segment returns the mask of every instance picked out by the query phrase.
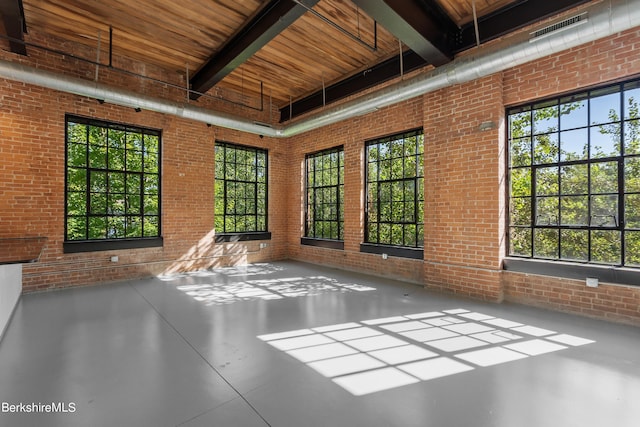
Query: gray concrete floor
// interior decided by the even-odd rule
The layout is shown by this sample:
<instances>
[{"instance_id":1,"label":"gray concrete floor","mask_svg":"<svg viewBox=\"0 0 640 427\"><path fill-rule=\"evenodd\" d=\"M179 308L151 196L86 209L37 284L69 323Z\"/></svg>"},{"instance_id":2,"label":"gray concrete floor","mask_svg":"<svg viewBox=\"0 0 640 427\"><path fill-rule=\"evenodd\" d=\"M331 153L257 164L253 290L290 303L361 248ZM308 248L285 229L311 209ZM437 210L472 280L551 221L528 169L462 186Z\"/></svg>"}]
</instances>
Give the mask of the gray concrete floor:
<instances>
[{"instance_id":1,"label":"gray concrete floor","mask_svg":"<svg viewBox=\"0 0 640 427\"><path fill-rule=\"evenodd\" d=\"M638 426L640 418L640 329L512 304L489 304L437 295L409 284L294 262L279 262L23 296L0 345L0 401L3 405L73 403L74 413L0 413L1 426L204 426L273 427L484 426Z\"/></svg>"}]
</instances>

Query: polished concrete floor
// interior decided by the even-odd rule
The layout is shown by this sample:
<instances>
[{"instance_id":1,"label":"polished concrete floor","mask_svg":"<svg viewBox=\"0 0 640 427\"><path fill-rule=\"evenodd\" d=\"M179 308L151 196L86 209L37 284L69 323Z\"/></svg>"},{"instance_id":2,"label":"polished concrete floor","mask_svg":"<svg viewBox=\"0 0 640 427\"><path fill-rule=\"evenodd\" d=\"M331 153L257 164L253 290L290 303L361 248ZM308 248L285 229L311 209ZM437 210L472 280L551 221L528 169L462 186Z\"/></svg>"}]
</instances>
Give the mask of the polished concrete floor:
<instances>
[{"instance_id":1,"label":"polished concrete floor","mask_svg":"<svg viewBox=\"0 0 640 427\"><path fill-rule=\"evenodd\" d=\"M489 426L520 427L563 426L640 426L640 329L510 304L488 304L434 294L409 284L293 262L281 262L28 295L23 296L0 345L0 426L153 426L278 427ZM8 412L10 404L14 411L32 403L68 409L64 412Z\"/></svg>"}]
</instances>

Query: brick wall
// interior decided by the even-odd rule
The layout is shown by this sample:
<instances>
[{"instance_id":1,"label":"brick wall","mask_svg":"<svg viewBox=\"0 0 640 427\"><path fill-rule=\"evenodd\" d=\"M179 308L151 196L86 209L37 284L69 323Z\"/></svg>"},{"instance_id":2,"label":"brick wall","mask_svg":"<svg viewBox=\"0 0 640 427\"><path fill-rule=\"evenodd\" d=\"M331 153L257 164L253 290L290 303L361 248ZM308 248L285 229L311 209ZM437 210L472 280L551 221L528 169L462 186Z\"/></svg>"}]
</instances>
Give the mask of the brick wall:
<instances>
[{"instance_id":1,"label":"brick wall","mask_svg":"<svg viewBox=\"0 0 640 427\"><path fill-rule=\"evenodd\" d=\"M364 195L363 191L364 179L364 141L422 126L423 106L421 97L400 104L378 110L374 113L305 133L286 142L291 148L289 164L292 179L289 185L290 202L288 208L289 215L288 248L288 256L293 259L406 280L418 284L423 284L423 270L421 261L395 257L390 257L384 261L380 255L360 253L360 244L364 239ZM329 249L300 245L300 238L304 232L304 214L300 208L304 203L304 162L305 154L333 147L344 144L345 180L344 185L345 199L344 250Z\"/></svg>"},{"instance_id":2,"label":"brick wall","mask_svg":"<svg viewBox=\"0 0 640 427\"><path fill-rule=\"evenodd\" d=\"M39 263L24 264L23 281L25 293L29 291L127 279L155 274L282 259L286 254L285 241L286 218L283 206L286 175L286 146L280 141L223 129L166 115L100 103L95 100L7 80L0 81L0 238L35 236L46 236L48 240ZM156 248L68 254L63 254L64 226L64 199L65 113L153 128L162 129L162 231L164 247ZM214 143L216 139L242 144L262 147L269 150L269 227L273 237L262 250L257 242L214 244ZM96 68L81 61L67 59L30 48L28 57L19 57L8 52L1 52L0 57L79 77L93 79ZM106 68L99 71L99 81L171 100L184 99L184 93ZM116 57L113 65L176 83L181 78L151 67L144 68ZM218 110L233 110L229 103L205 101ZM41 44L56 42L35 33L30 36ZM268 112L253 112L255 119L263 121ZM81 47L76 47L73 53L88 56ZM118 255L119 263L109 262L112 255Z\"/></svg>"},{"instance_id":3,"label":"brick wall","mask_svg":"<svg viewBox=\"0 0 640 427\"><path fill-rule=\"evenodd\" d=\"M504 107L630 77L640 69L640 31L630 31L471 82L446 88L363 116L284 140L273 140L150 112L99 104L93 100L9 81L0 81L0 237L48 236L49 240L40 263L25 265L25 291L68 286L210 267L289 258L402 279L441 291L494 301L502 299L640 325L640 292L639 288L602 283L598 289L586 289L582 281L500 271L505 251L506 193ZM62 254L64 197L64 113L69 113L163 129L163 186L162 191L164 248L77 254ZM423 126L425 131L425 260L413 260L360 253L358 248L363 239L364 140ZM213 244L213 152L215 138L269 149L269 228L273 236L266 249L260 249L259 242ZM299 245L303 230L303 168L304 154L340 145L345 146L345 250L335 250ZM34 51L26 58L1 51L0 56L92 80L96 68L80 62ZM101 68L98 80L169 100L185 99L180 90ZM201 102L209 107L266 122L278 116L276 111L256 111L208 98ZM184 77L116 58L117 65L180 85ZM34 33L29 38L56 46L56 41ZM93 53L76 46L74 52L91 58ZM494 123L492 130L480 131L480 123ZM119 255L120 263L109 263L110 255Z\"/></svg>"}]
</instances>

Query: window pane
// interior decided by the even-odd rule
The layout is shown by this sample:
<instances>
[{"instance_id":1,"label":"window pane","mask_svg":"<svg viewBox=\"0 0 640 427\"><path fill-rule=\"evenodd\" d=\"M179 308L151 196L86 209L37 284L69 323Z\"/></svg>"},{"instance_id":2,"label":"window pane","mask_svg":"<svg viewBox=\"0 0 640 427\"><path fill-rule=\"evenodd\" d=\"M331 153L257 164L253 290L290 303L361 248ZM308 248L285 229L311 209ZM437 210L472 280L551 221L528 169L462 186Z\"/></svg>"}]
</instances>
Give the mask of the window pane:
<instances>
[{"instance_id":1,"label":"window pane","mask_svg":"<svg viewBox=\"0 0 640 427\"><path fill-rule=\"evenodd\" d=\"M89 217L89 222L88 226L89 230L89 239L102 239L106 238L107 234L107 221L106 217Z\"/></svg>"},{"instance_id":2,"label":"window pane","mask_svg":"<svg viewBox=\"0 0 640 427\"><path fill-rule=\"evenodd\" d=\"M626 194L625 197L625 227L628 229L635 228L640 229L640 194Z\"/></svg>"},{"instance_id":3,"label":"window pane","mask_svg":"<svg viewBox=\"0 0 640 427\"><path fill-rule=\"evenodd\" d=\"M640 120L633 120L631 121L625 122L624 127L625 131L624 135L625 143L624 149L626 155L636 154L640 154Z\"/></svg>"},{"instance_id":4,"label":"window pane","mask_svg":"<svg viewBox=\"0 0 640 427\"><path fill-rule=\"evenodd\" d=\"M597 126L590 129L590 154L591 158L600 158L616 156L620 155L620 126L619 122L614 124Z\"/></svg>"},{"instance_id":5,"label":"window pane","mask_svg":"<svg viewBox=\"0 0 640 427\"><path fill-rule=\"evenodd\" d=\"M542 135L535 136L533 141L534 147L534 164L545 164L558 162L559 147L558 136L557 132L552 134Z\"/></svg>"},{"instance_id":6,"label":"window pane","mask_svg":"<svg viewBox=\"0 0 640 427\"><path fill-rule=\"evenodd\" d=\"M511 198L510 217L510 225L531 225L531 197L526 197L524 198Z\"/></svg>"},{"instance_id":7,"label":"window pane","mask_svg":"<svg viewBox=\"0 0 640 427\"><path fill-rule=\"evenodd\" d=\"M76 123L69 121L67 124L67 142L72 143L86 144L87 140L87 126L83 124Z\"/></svg>"},{"instance_id":8,"label":"window pane","mask_svg":"<svg viewBox=\"0 0 640 427\"><path fill-rule=\"evenodd\" d=\"M80 169L68 168L67 175L67 187L69 191L86 191L87 186L86 179L86 169Z\"/></svg>"},{"instance_id":9,"label":"window pane","mask_svg":"<svg viewBox=\"0 0 640 427\"><path fill-rule=\"evenodd\" d=\"M569 161L582 160L588 157L588 129L577 129L561 132L560 135L560 147L561 145L560 161Z\"/></svg>"},{"instance_id":10,"label":"window pane","mask_svg":"<svg viewBox=\"0 0 640 427\"><path fill-rule=\"evenodd\" d=\"M576 99L562 99L560 107L560 129L563 130L585 127L588 125L588 103L585 99L580 100ZM584 98L586 94L578 95L572 98Z\"/></svg>"},{"instance_id":11,"label":"window pane","mask_svg":"<svg viewBox=\"0 0 640 427\"><path fill-rule=\"evenodd\" d=\"M558 197L539 197L536 201L536 225L541 226L557 225L559 218L559 202Z\"/></svg>"},{"instance_id":12,"label":"window pane","mask_svg":"<svg viewBox=\"0 0 640 427\"><path fill-rule=\"evenodd\" d=\"M87 240L86 229L86 217L82 217L72 217L68 218L67 223L67 240Z\"/></svg>"},{"instance_id":13,"label":"window pane","mask_svg":"<svg viewBox=\"0 0 640 427\"><path fill-rule=\"evenodd\" d=\"M618 162L601 162L591 164L591 192L597 194L618 192Z\"/></svg>"},{"instance_id":14,"label":"window pane","mask_svg":"<svg viewBox=\"0 0 640 427\"><path fill-rule=\"evenodd\" d=\"M67 214L70 216L82 216L86 215L86 192L69 192L67 196Z\"/></svg>"},{"instance_id":15,"label":"window pane","mask_svg":"<svg viewBox=\"0 0 640 427\"><path fill-rule=\"evenodd\" d=\"M624 192L640 192L640 158L635 158L629 158L625 159L625 168L624 172L625 178L625 185Z\"/></svg>"},{"instance_id":16,"label":"window pane","mask_svg":"<svg viewBox=\"0 0 640 427\"><path fill-rule=\"evenodd\" d=\"M534 256L543 258L558 259L558 240L559 234L557 229L536 229L534 233Z\"/></svg>"},{"instance_id":17,"label":"window pane","mask_svg":"<svg viewBox=\"0 0 640 427\"><path fill-rule=\"evenodd\" d=\"M554 195L559 193L559 184L558 167L552 167L538 168L536 172L536 195Z\"/></svg>"},{"instance_id":18,"label":"window pane","mask_svg":"<svg viewBox=\"0 0 640 427\"><path fill-rule=\"evenodd\" d=\"M588 250L589 246L588 237L588 230L561 230L561 258L567 260L584 261L588 261Z\"/></svg>"},{"instance_id":19,"label":"window pane","mask_svg":"<svg viewBox=\"0 0 640 427\"><path fill-rule=\"evenodd\" d=\"M560 168L561 177L560 175L561 183L561 194L569 195L572 194L588 194L589 187L588 184L588 168L587 164L576 164L578 165L564 166Z\"/></svg>"},{"instance_id":20,"label":"window pane","mask_svg":"<svg viewBox=\"0 0 640 427\"><path fill-rule=\"evenodd\" d=\"M640 266L640 232L625 232L625 265L630 266Z\"/></svg>"},{"instance_id":21,"label":"window pane","mask_svg":"<svg viewBox=\"0 0 640 427\"><path fill-rule=\"evenodd\" d=\"M610 264L621 264L621 246L620 231L614 231L596 230L591 232L591 258L594 262Z\"/></svg>"},{"instance_id":22,"label":"window pane","mask_svg":"<svg viewBox=\"0 0 640 427\"><path fill-rule=\"evenodd\" d=\"M520 138L522 137L531 135L531 111L526 111L518 113L509 115L509 137L512 139Z\"/></svg>"},{"instance_id":23,"label":"window pane","mask_svg":"<svg viewBox=\"0 0 640 427\"><path fill-rule=\"evenodd\" d=\"M640 87L637 82L632 82L625 85L624 90L624 107L625 111L624 118L625 120L632 119L640 118L640 112L638 104L640 100Z\"/></svg>"},{"instance_id":24,"label":"window pane","mask_svg":"<svg viewBox=\"0 0 640 427\"><path fill-rule=\"evenodd\" d=\"M106 147L95 145L89 145L89 167L96 169L106 169L107 165L107 151Z\"/></svg>"},{"instance_id":25,"label":"window pane","mask_svg":"<svg viewBox=\"0 0 640 427\"><path fill-rule=\"evenodd\" d=\"M561 198L561 225L568 226L587 226L589 222L588 200L588 196L565 196Z\"/></svg>"},{"instance_id":26,"label":"window pane","mask_svg":"<svg viewBox=\"0 0 640 427\"><path fill-rule=\"evenodd\" d=\"M537 109L533 111L533 116L534 122L533 124L534 134L542 134L547 133L554 132L558 130L558 105L552 105L554 106L545 107Z\"/></svg>"},{"instance_id":27,"label":"window pane","mask_svg":"<svg viewBox=\"0 0 640 427\"><path fill-rule=\"evenodd\" d=\"M67 166L75 166L82 167L86 166L87 146L78 144L67 144Z\"/></svg>"},{"instance_id":28,"label":"window pane","mask_svg":"<svg viewBox=\"0 0 640 427\"><path fill-rule=\"evenodd\" d=\"M511 192L512 196L518 197L523 196L531 196L531 168L519 168L517 169L511 169Z\"/></svg>"},{"instance_id":29,"label":"window pane","mask_svg":"<svg viewBox=\"0 0 640 427\"><path fill-rule=\"evenodd\" d=\"M510 255L531 256L531 228L513 228L513 226L510 230L510 252L509 250Z\"/></svg>"},{"instance_id":30,"label":"window pane","mask_svg":"<svg viewBox=\"0 0 640 427\"><path fill-rule=\"evenodd\" d=\"M126 135L124 131L120 129L108 129L108 133L107 138L109 147L124 149L127 146L126 141Z\"/></svg>"},{"instance_id":31,"label":"window pane","mask_svg":"<svg viewBox=\"0 0 640 427\"><path fill-rule=\"evenodd\" d=\"M617 86L599 91L594 91L590 100L590 116L591 124L598 124L607 123L620 120L620 92L610 93L606 92L617 91Z\"/></svg>"},{"instance_id":32,"label":"window pane","mask_svg":"<svg viewBox=\"0 0 640 427\"><path fill-rule=\"evenodd\" d=\"M511 151L510 152L511 166L526 166L531 164L531 138L529 137L512 140L510 146Z\"/></svg>"},{"instance_id":33,"label":"window pane","mask_svg":"<svg viewBox=\"0 0 640 427\"><path fill-rule=\"evenodd\" d=\"M591 196L591 226L596 227L616 227L618 224L617 218L618 214L618 196L606 195L608 196Z\"/></svg>"}]
</instances>

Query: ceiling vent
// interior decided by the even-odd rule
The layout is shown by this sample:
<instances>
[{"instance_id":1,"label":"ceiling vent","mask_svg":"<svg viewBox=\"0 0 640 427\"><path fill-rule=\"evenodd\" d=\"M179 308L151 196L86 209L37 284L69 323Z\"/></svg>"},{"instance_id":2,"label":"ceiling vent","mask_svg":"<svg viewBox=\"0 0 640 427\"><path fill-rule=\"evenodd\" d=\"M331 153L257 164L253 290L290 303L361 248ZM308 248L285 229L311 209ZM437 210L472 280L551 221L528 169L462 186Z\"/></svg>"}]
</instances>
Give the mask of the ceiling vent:
<instances>
[{"instance_id":1,"label":"ceiling vent","mask_svg":"<svg viewBox=\"0 0 640 427\"><path fill-rule=\"evenodd\" d=\"M530 42L536 41L547 36L576 27L587 22L588 20L588 12L584 12L580 14L548 26L530 33L531 35Z\"/></svg>"}]
</instances>

